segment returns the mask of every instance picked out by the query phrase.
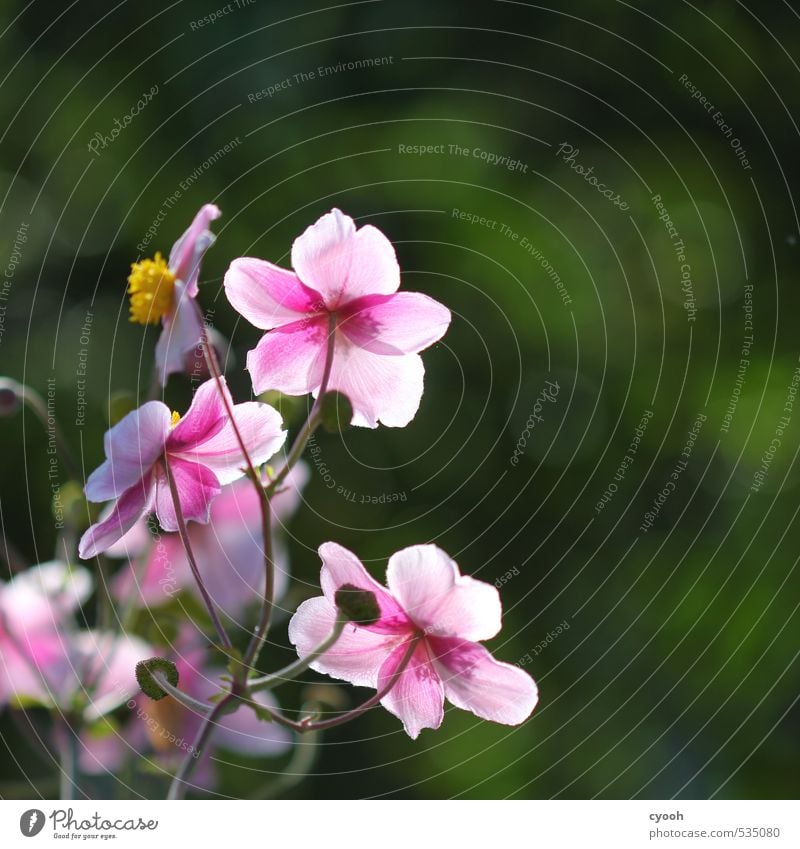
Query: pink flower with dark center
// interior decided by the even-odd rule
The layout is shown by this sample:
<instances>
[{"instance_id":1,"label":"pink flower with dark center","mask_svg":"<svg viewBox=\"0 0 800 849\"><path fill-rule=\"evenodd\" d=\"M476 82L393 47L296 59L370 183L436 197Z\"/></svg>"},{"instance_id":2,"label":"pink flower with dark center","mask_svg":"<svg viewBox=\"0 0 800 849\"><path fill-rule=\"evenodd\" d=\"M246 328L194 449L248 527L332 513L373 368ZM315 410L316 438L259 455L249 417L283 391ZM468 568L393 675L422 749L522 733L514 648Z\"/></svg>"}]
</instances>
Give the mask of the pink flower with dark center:
<instances>
[{"instance_id":1,"label":"pink flower with dark center","mask_svg":"<svg viewBox=\"0 0 800 849\"><path fill-rule=\"evenodd\" d=\"M10 582L0 584L0 704L36 704L68 710L81 708L86 721L92 721L117 707L138 690L134 673L135 663L152 655L152 649L136 637L120 636L109 632L77 630L74 615L92 593L92 582L89 573L81 567L69 567L57 560L32 567L16 575Z\"/></svg>"},{"instance_id":2,"label":"pink flower with dark center","mask_svg":"<svg viewBox=\"0 0 800 849\"><path fill-rule=\"evenodd\" d=\"M502 610L498 591L491 585L460 574L457 564L435 545L416 545L401 550L390 557L387 572L388 590L376 582L353 553L330 541L318 549L323 562L320 580L324 595L303 602L290 622L289 635L301 658L311 653L332 631L338 613L333 600L337 589L346 585L374 592L381 612L380 620L366 627L349 623L335 645L311 665L313 669L355 684L382 690L391 680L415 640L417 645L407 666L381 703L403 722L406 732L415 739L423 728L438 728L442 722L444 699L482 718L507 725L521 724L535 708L539 696L534 680L520 668L497 661L479 642L493 637L500 631Z\"/></svg>"},{"instance_id":3,"label":"pink flower with dark center","mask_svg":"<svg viewBox=\"0 0 800 849\"><path fill-rule=\"evenodd\" d=\"M375 226L367 225L357 230L353 219L334 208L294 241L292 252L293 273L260 259L242 258L234 260L224 278L225 291L233 307L256 327L269 331L248 355L247 364L256 394L273 388L289 395L317 394L322 383L329 335L334 332L334 358L327 389L341 391L349 398L354 410L352 424L374 428L380 423L400 427L407 425L417 412L423 390L424 367L418 353L442 338L452 318L448 309L424 294L399 291L400 271L392 244Z\"/></svg>"},{"instance_id":4,"label":"pink flower with dark center","mask_svg":"<svg viewBox=\"0 0 800 849\"><path fill-rule=\"evenodd\" d=\"M219 208L213 204L205 204L198 212L190 226L174 244L167 261L157 252L153 259L144 259L132 265L128 281L128 290L130 297L130 321L144 324L156 324L162 322L163 328L156 347L155 357L159 380L164 386L170 373L185 371L186 355L198 347L202 340L204 322L196 303L200 265L205 252L213 244L215 237L209 228L211 222L221 215Z\"/></svg>"},{"instance_id":5,"label":"pink flower with dark center","mask_svg":"<svg viewBox=\"0 0 800 849\"><path fill-rule=\"evenodd\" d=\"M223 486L243 476L245 463L240 447L215 381L209 379L196 390L190 409L182 419L159 401L151 401L126 416L106 433L104 441L106 460L90 476L84 488L87 500L98 502L114 500L114 504L103 518L86 531L78 545L81 558L88 559L105 550L123 537L140 518L154 509L162 529L176 532L179 523L163 463L168 462L184 519L207 524L212 502ZM250 402L234 405L223 381L223 389L232 408L237 427L254 465L263 464L282 446L286 436L279 413L267 404Z\"/></svg>"}]
</instances>

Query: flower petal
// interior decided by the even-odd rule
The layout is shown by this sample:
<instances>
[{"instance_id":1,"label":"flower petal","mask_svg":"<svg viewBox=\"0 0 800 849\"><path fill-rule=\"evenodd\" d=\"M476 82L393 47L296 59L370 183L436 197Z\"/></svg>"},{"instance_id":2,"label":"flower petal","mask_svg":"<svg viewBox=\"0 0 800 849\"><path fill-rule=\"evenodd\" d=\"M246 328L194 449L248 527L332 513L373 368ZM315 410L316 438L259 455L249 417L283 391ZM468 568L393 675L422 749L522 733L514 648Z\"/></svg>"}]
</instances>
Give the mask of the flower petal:
<instances>
[{"instance_id":1,"label":"flower petal","mask_svg":"<svg viewBox=\"0 0 800 849\"><path fill-rule=\"evenodd\" d=\"M323 563L320 580L326 598L330 604L335 605L335 593L342 586L348 584L374 593L381 611L381 619L366 629L380 633L409 633L413 628L404 610L385 588L372 578L356 555L337 543L329 542L322 544L318 550Z\"/></svg>"},{"instance_id":2,"label":"flower petal","mask_svg":"<svg viewBox=\"0 0 800 849\"><path fill-rule=\"evenodd\" d=\"M402 721L406 732L412 739L416 739L423 728L437 729L443 720L444 691L438 675L430 661L424 641L418 644L408 664L390 691L380 702L383 706ZM378 691L386 686L401 663L408 649L408 642L396 647L381 667L378 679Z\"/></svg>"},{"instance_id":3,"label":"flower petal","mask_svg":"<svg viewBox=\"0 0 800 849\"><path fill-rule=\"evenodd\" d=\"M94 502L107 501L118 497L143 477L145 472L153 465L163 450L170 427L170 411L164 404L158 401L150 401L129 413L104 434L104 445L106 460L89 476L84 489L87 499Z\"/></svg>"},{"instance_id":4,"label":"flower petal","mask_svg":"<svg viewBox=\"0 0 800 849\"><path fill-rule=\"evenodd\" d=\"M368 295L350 302L340 312L339 327L350 340L360 347L377 354L394 355L418 353L438 341L446 332L451 320L450 311L438 302L424 294L409 292L400 292L390 295Z\"/></svg>"},{"instance_id":5,"label":"flower petal","mask_svg":"<svg viewBox=\"0 0 800 849\"><path fill-rule=\"evenodd\" d=\"M368 225L357 230L352 219L336 208L322 217L295 240L292 249L292 264L299 278L322 295L329 309L334 309L351 300L367 294L391 294L399 288L400 272L393 246L383 233L373 226Z\"/></svg>"},{"instance_id":6,"label":"flower petal","mask_svg":"<svg viewBox=\"0 0 800 849\"><path fill-rule=\"evenodd\" d=\"M226 294L233 308L256 327L267 330L300 320L306 314L318 311L322 307L320 294L304 285L293 272L280 268L264 260L243 256L233 261L225 275L224 284Z\"/></svg>"},{"instance_id":7,"label":"flower petal","mask_svg":"<svg viewBox=\"0 0 800 849\"><path fill-rule=\"evenodd\" d=\"M154 476L149 474L138 481L123 493L112 507L109 513L97 523L89 527L81 538L79 545L79 556L84 560L92 558L120 540L151 508L154 495Z\"/></svg>"},{"instance_id":8,"label":"flower petal","mask_svg":"<svg viewBox=\"0 0 800 849\"><path fill-rule=\"evenodd\" d=\"M157 372L161 385L165 386L171 373L182 373L186 371L186 354L200 348L202 343L204 322L196 301L191 298L187 289L183 283L176 281L174 293L174 306L170 314L164 316L162 330L156 345L155 354Z\"/></svg>"},{"instance_id":9,"label":"flower petal","mask_svg":"<svg viewBox=\"0 0 800 849\"><path fill-rule=\"evenodd\" d=\"M391 592L414 622L427 633L439 636L455 636L474 641L490 639L501 630L502 607L497 589L492 585L460 574L457 564L442 550L434 545L416 545L404 549L392 555L387 568L387 584Z\"/></svg>"},{"instance_id":10,"label":"flower petal","mask_svg":"<svg viewBox=\"0 0 800 849\"><path fill-rule=\"evenodd\" d=\"M352 425L373 428L377 428L378 422L391 427L404 427L413 419L418 409L423 392L424 368L420 355L385 356L372 353L352 343L342 334L337 334L334 358L328 388L341 391L348 397L354 410Z\"/></svg>"},{"instance_id":11,"label":"flower petal","mask_svg":"<svg viewBox=\"0 0 800 849\"><path fill-rule=\"evenodd\" d=\"M359 686L377 687L379 669L399 639L352 625L347 625L337 642L323 655L311 664L312 669ZM289 639L296 648L300 658L305 657L330 635L337 617L337 611L333 604L323 597L315 597L302 603L289 622Z\"/></svg>"},{"instance_id":12,"label":"flower petal","mask_svg":"<svg viewBox=\"0 0 800 849\"><path fill-rule=\"evenodd\" d=\"M59 561L51 561L28 568L19 573L8 583L0 586L0 609L9 628L32 632L40 628L56 628L63 627L65 619L78 609L90 596L93 590L92 575L82 566L71 566Z\"/></svg>"},{"instance_id":13,"label":"flower petal","mask_svg":"<svg viewBox=\"0 0 800 849\"><path fill-rule=\"evenodd\" d=\"M303 395L313 391L320 386L323 375L328 323L325 317L306 319L282 326L264 335L255 348L248 353L247 364L254 390L257 394L272 389L291 395Z\"/></svg>"},{"instance_id":14,"label":"flower petal","mask_svg":"<svg viewBox=\"0 0 800 849\"><path fill-rule=\"evenodd\" d=\"M476 643L458 639L428 637L427 641L433 662L443 683L447 699L457 707L467 710L484 719L508 725L518 725L530 716L538 701L538 689L533 679L520 668L495 660L485 647Z\"/></svg>"},{"instance_id":15,"label":"flower petal","mask_svg":"<svg viewBox=\"0 0 800 849\"><path fill-rule=\"evenodd\" d=\"M187 521L196 521L204 524L209 522L212 501L221 491L220 485L213 471L201 463L171 457L169 465L180 503L183 518ZM156 482L155 509L159 523L165 531L178 531L179 524L168 480L163 469L159 468L155 472Z\"/></svg>"},{"instance_id":16,"label":"flower petal","mask_svg":"<svg viewBox=\"0 0 800 849\"><path fill-rule=\"evenodd\" d=\"M205 251L214 243L216 236L208 229L211 222L221 215L219 208L213 204L205 204L200 209L193 220L191 225L174 244L169 257L168 266L177 279L184 282L191 298L196 297L198 289L197 282L201 261Z\"/></svg>"}]
</instances>

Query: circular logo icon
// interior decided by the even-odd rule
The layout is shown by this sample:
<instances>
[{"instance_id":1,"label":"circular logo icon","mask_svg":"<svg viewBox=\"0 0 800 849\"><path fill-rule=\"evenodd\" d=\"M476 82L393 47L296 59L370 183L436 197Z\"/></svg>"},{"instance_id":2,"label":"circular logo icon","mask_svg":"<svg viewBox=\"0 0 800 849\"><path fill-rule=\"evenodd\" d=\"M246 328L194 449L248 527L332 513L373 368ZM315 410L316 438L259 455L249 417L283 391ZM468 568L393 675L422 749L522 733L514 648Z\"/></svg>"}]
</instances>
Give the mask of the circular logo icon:
<instances>
[{"instance_id":1,"label":"circular logo icon","mask_svg":"<svg viewBox=\"0 0 800 849\"><path fill-rule=\"evenodd\" d=\"M20 818L20 829L23 835L30 837L38 835L44 827L45 821L45 815L40 809L31 809L24 812Z\"/></svg>"}]
</instances>

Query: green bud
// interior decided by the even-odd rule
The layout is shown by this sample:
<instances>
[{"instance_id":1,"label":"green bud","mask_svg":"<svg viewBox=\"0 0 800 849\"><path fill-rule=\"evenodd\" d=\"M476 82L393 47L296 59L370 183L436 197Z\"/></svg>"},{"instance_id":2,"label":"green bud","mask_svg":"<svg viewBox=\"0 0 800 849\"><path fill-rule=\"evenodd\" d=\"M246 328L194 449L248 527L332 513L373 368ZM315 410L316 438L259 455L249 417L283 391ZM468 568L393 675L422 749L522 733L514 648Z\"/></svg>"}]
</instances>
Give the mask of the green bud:
<instances>
[{"instance_id":1,"label":"green bud","mask_svg":"<svg viewBox=\"0 0 800 849\"><path fill-rule=\"evenodd\" d=\"M353 416L353 411L350 399L344 394L336 390L327 392L323 397L320 407L321 421L324 429L331 433L343 431L349 427Z\"/></svg>"},{"instance_id":2,"label":"green bud","mask_svg":"<svg viewBox=\"0 0 800 849\"><path fill-rule=\"evenodd\" d=\"M381 618L381 612L375 594L371 591L359 588L351 584L344 584L335 593L335 604L341 613L354 623L365 626L375 624Z\"/></svg>"},{"instance_id":3,"label":"green bud","mask_svg":"<svg viewBox=\"0 0 800 849\"><path fill-rule=\"evenodd\" d=\"M168 695L157 682L152 673L156 671L162 673L168 682L174 687L178 686L179 674L175 664L163 658L155 657L137 663L135 670L137 681L143 693L153 700L159 700Z\"/></svg>"}]
</instances>

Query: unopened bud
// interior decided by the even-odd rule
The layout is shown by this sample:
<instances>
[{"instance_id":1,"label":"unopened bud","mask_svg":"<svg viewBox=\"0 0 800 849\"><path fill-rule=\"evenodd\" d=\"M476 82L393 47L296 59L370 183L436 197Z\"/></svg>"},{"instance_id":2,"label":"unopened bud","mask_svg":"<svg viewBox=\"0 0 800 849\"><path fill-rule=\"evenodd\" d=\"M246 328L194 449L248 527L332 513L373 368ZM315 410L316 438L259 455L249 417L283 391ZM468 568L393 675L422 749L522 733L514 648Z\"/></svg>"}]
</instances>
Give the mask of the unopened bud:
<instances>
[{"instance_id":1,"label":"unopened bud","mask_svg":"<svg viewBox=\"0 0 800 849\"><path fill-rule=\"evenodd\" d=\"M335 603L340 612L352 622L364 626L374 625L381 617L381 612L375 594L371 591L359 588L351 584L344 584L335 593Z\"/></svg>"},{"instance_id":2,"label":"unopened bud","mask_svg":"<svg viewBox=\"0 0 800 849\"><path fill-rule=\"evenodd\" d=\"M168 694L161 687L152 673L156 672L161 673L169 684L176 688L179 681L179 673L174 663L163 658L156 657L137 663L135 669L136 678L143 693L157 702Z\"/></svg>"}]
</instances>

